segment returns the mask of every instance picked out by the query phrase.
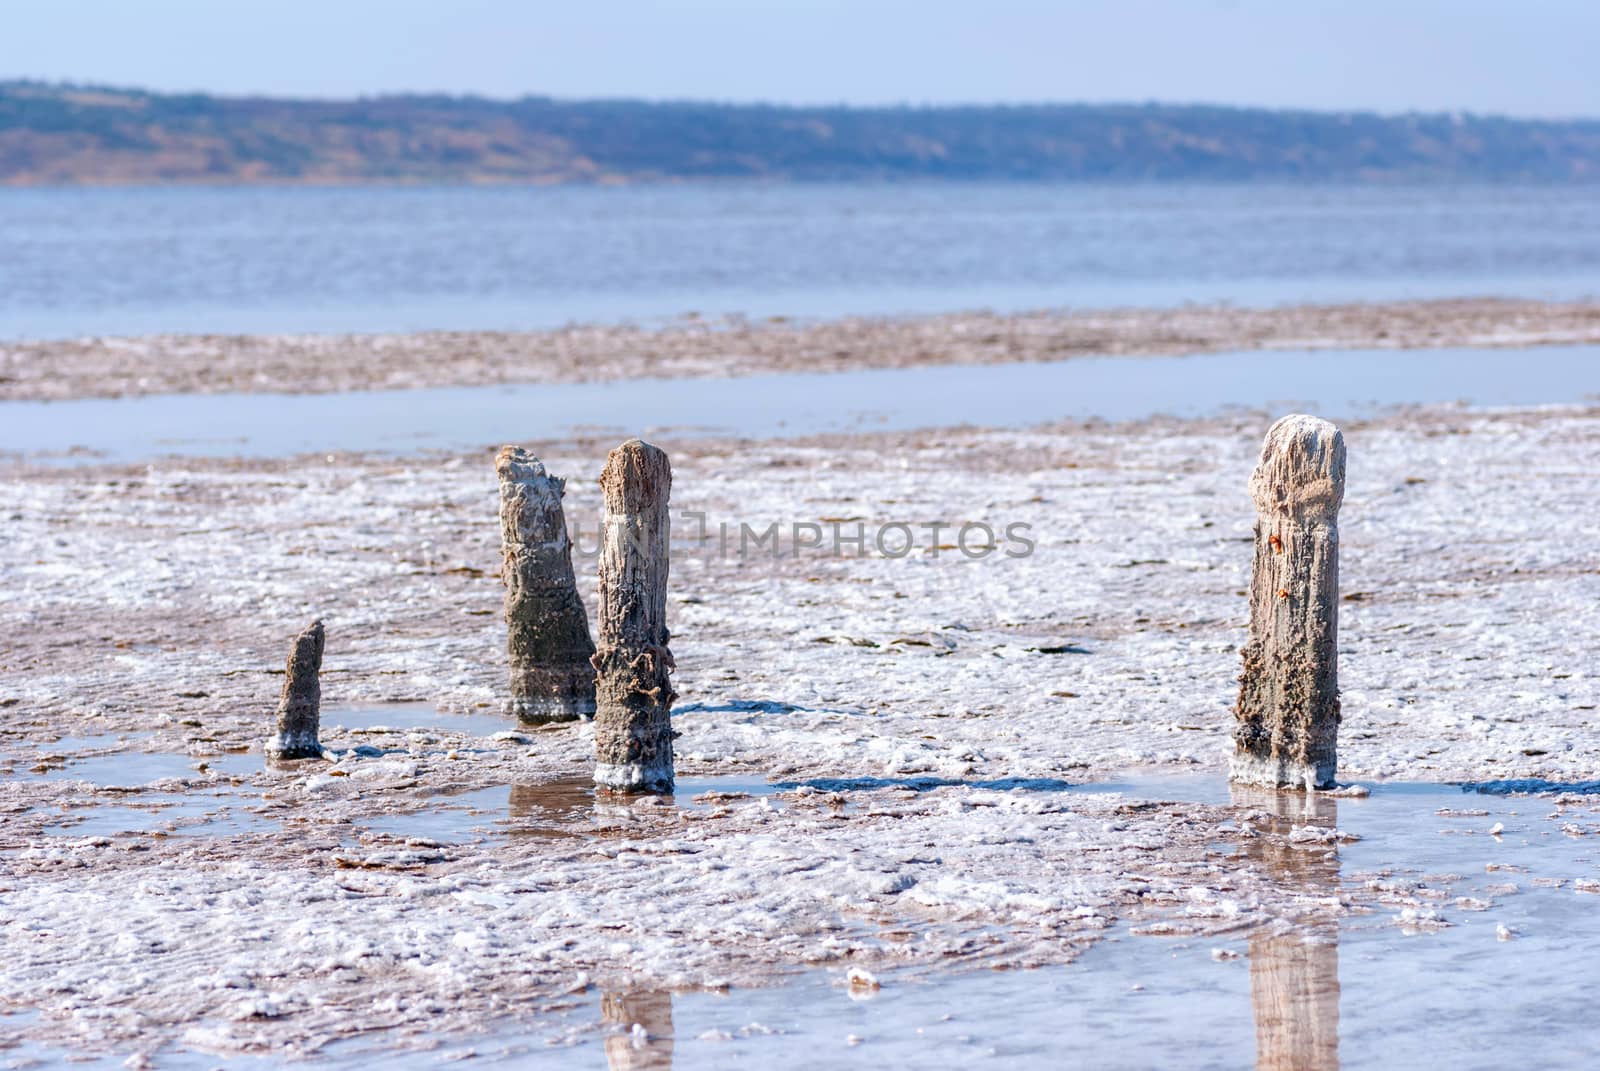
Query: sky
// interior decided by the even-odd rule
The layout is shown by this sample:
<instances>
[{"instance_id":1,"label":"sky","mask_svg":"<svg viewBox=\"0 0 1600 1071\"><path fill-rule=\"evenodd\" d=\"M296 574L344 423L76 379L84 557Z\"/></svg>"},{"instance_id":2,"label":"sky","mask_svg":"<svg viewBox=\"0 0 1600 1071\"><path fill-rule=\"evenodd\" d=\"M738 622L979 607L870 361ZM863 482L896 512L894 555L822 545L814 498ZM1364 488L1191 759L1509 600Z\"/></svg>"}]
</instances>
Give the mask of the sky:
<instances>
[{"instance_id":1,"label":"sky","mask_svg":"<svg viewBox=\"0 0 1600 1071\"><path fill-rule=\"evenodd\" d=\"M1600 116L1600 0L763 0L106 0L0 0L0 78L31 77L183 91L333 97L413 90L519 96L683 98L794 103L892 103L1130 101L1200 102L1332 110L1465 111L1533 116Z\"/></svg>"}]
</instances>

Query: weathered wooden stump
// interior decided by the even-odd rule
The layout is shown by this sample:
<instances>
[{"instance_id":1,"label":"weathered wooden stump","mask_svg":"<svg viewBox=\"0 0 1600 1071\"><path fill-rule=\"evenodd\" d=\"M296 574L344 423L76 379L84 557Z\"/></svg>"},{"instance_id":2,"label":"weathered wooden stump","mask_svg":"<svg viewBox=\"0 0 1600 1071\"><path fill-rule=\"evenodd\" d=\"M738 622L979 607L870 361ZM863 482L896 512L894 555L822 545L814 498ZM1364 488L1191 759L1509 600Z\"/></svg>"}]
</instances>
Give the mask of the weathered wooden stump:
<instances>
[{"instance_id":1,"label":"weathered wooden stump","mask_svg":"<svg viewBox=\"0 0 1600 1071\"><path fill-rule=\"evenodd\" d=\"M314 622L296 637L287 661L286 674L278 711L276 733L266 744L266 753L272 759L289 760L319 757L324 753L319 741L320 701L320 671L325 641L324 628L320 620Z\"/></svg>"},{"instance_id":2,"label":"weathered wooden stump","mask_svg":"<svg viewBox=\"0 0 1600 1071\"><path fill-rule=\"evenodd\" d=\"M602 787L626 791L671 792L674 770L670 708L675 696L668 676L675 665L668 647L665 594L668 579L670 530L668 508L672 472L665 452L639 440L632 440L611 451L601 478L605 509L604 537L599 564L600 623L598 648L593 661L596 671L595 782Z\"/></svg>"},{"instance_id":3,"label":"weathered wooden stump","mask_svg":"<svg viewBox=\"0 0 1600 1071\"><path fill-rule=\"evenodd\" d=\"M526 723L566 722L592 716L595 709L595 672L590 660L595 650L582 600L577 592L571 560L571 545L561 503L565 480L549 475L540 460L518 447L504 446L497 457L507 627L511 682L511 712Z\"/></svg>"},{"instance_id":4,"label":"weathered wooden stump","mask_svg":"<svg viewBox=\"0 0 1600 1071\"><path fill-rule=\"evenodd\" d=\"M1290 415L1278 421L1269 431L1249 487L1258 512L1250 602L1249 640L1243 652L1231 777L1236 782L1277 787L1324 788L1334 785L1340 704L1337 675L1338 541L1337 516L1344 494L1346 451L1341 431L1330 422L1306 415Z\"/></svg>"}]
</instances>

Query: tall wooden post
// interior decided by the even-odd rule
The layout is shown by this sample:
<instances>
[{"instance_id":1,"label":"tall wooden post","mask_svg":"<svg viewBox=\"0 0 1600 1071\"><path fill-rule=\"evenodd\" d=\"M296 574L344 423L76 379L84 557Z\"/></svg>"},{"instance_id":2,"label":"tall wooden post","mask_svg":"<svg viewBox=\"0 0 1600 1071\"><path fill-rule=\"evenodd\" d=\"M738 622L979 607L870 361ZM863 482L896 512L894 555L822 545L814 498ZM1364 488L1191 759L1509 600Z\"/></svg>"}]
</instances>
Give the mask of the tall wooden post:
<instances>
[{"instance_id":1,"label":"tall wooden post","mask_svg":"<svg viewBox=\"0 0 1600 1071\"><path fill-rule=\"evenodd\" d=\"M561 503L565 481L548 474L540 460L517 446L504 446L497 457L507 626L511 684L511 711L526 723L566 722L593 715L595 703L594 669L590 661L594 651L585 609L576 588L571 559L571 545Z\"/></svg>"},{"instance_id":2,"label":"tall wooden post","mask_svg":"<svg viewBox=\"0 0 1600 1071\"><path fill-rule=\"evenodd\" d=\"M1250 598L1249 640L1243 651L1231 777L1235 782L1276 787L1323 788L1334 785L1340 704L1337 675L1338 539L1337 517L1344 493L1346 451L1341 431L1328 421L1305 415L1291 415L1277 421L1267 433L1260 460L1249 484L1258 514Z\"/></svg>"},{"instance_id":3,"label":"tall wooden post","mask_svg":"<svg viewBox=\"0 0 1600 1071\"><path fill-rule=\"evenodd\" d=\"M266 753L272 759L289 760L319 757L324 753L319 741L320 717L320 670L325 644L324 626L320 620L315 621L296 637L286 664L286 675L278 710L275 735L267 742Z\"/></svg>"},{"instance_id":4,"label":"tall wooden post","mask_svg":"<svg viewBox=\"0 0 1600 1071\"><path fill-rule=\"evenodd\" d=\"M666 590L668 578L670 531L668 508L672 472L665 452L636 438L611 451L601 478L605 510L604 537L599 566L600 623L598 649L593 660L597 675L595 734L596 764L594 779L599 786L626 791L671 792L674 770L670 708L675 696L668 677L674 666L666 623Z\"/></svg>"}]
</instances>

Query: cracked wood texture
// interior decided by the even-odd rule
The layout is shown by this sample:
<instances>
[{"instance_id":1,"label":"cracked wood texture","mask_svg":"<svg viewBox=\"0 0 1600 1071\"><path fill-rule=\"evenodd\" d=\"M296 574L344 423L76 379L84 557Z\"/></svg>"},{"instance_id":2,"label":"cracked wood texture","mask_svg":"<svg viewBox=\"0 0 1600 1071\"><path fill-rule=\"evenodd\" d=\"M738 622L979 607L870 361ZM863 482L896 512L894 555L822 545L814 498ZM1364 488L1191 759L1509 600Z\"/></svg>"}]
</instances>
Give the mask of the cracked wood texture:
<instances>
[{"instance_id":1,"label":"cracked wood texture","mask_svg":"<svg viewBox=\"0 0 1600 1071\"><path fill-rule=\"evenodd\" d=\"M562 506L565 480L548 474L540 460L521 448L505 445L497 457L503 561L501 574L506 586L504 606L510 668L511 712L524 722L535 724L576 720L593 715L595 707L594 647L583 602L577 591L571 558L572 549Z\"/></svg>"},{"instance_id":2,"label":"cracked wood texture","mask_svg":"<svg viewBox=\"0 0 1600 1071\"><path fill-rule=\"evenodd\" d=\"M610 452L601 479L605 513L603 545L599 565L599 643L595 658L597 697L595 725L596 784L625 791L671 792L674 770L670 708L675 696L668 676L674 667L666 622L666 593L669 565L670 524L668 506L672 475L668 457L661 449L634 439Z\"/></svg>"},{"instance_id":3,"label":"cracked wood texture","mask_svg":"<svg viewBox=\"0 0 1600 1071\"><path fill-rule=\"evenodd\" d=\"M1328 421L1305 415L1290 415L1275 423L1266 436L1260 461L1248 485L1257 510L1250 601L1249 639L1243 653L1231 777L1236 782L1279 787L1324 788L1334 785L1340 704L1337 674L1338 536L1337 518L1344 494L1346 451L1341 431Z\"/></svg>"},{"instance_id":4,"label":"cracked wood texture","mask_svg":"<svg viewBox=\"0 0 1600 1071\"><path fill-rule=\"evenodd\" d=\"M270 758L285 760L320 757L323 750L319 742L320 716L320 672L325 642L323 623L318 619L296 637L286 664L286 675L278 710L276 735L268 742L266 750Z\"/></svg>"}]
</instances>

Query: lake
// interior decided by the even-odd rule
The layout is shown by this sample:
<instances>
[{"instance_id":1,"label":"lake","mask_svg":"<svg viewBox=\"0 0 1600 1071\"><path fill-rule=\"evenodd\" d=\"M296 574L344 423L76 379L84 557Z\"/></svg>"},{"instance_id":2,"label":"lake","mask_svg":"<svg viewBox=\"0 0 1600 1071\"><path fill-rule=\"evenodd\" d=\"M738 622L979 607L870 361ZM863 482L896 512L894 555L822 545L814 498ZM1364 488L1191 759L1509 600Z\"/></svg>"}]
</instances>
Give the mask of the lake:
<instances>
[{"instance_id":1,"label":"lake","mask_svg":"<svg viewBox=\"0 0 1600 1071\"><path fill-rule=\"evenodd\" d=\"M1600 187L1523 186L891 185L742 185L611 188L235 189L0 190L0 339L164 332L381 332L432 329L526 329L576 322L656 321L689 312L812 317L1069 306L1172 305L1190 301L1271 304L1465 295L1571 298L1600 295Z\"/></svg>"}]
</instances>

